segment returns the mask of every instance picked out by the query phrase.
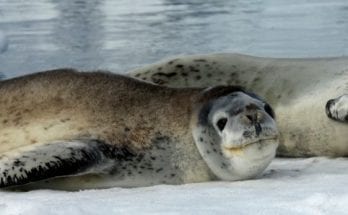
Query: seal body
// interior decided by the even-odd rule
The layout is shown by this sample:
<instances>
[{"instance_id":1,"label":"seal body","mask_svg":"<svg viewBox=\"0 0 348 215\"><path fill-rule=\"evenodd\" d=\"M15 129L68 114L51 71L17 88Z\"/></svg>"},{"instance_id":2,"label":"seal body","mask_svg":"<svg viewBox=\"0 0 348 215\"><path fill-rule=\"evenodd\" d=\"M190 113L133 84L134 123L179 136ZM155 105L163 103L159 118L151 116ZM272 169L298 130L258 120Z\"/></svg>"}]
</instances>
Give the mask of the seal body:
<instances>
[{"instance_id":1,"label":"seal body","mask_svg":"<svg viewBox=\"0 0 348 215\"><path fill-rule=\"evenodd\" d=\"M24 185L23 189L42 188L69 189L100 188L116 186L128 187L145 186L164 183L177 184L215 180L240 180L255 177L266 168L274 156L278 137L271 109L265 109L266 103L237 87L219 87L210 89L196 88L177 89L159 86L114 74L102 72L84 73L63 69L29 75L0 82L0 124L0 187ZM243 134L246 130L249 134L236 140L224 136ZM216 114L224 114L218 128L214 126L215 121L221 119ZM243 154L237 156L229 149L239 149ZM233 120L235 127L230 126Z\"/></svg>"},{"instance_id":2,"label":"seal body","mask_svg":"<svg viewBox=\"0 0 348 215\"><path fill-rule=\"evenodd\" d=\"M348 93L348 58L287 59L264 58L235 54L212 54L210 55L184 56L139 68L129 73L129 75L135 77L161 85L182 87L195 86L234 85L241 85L252 91L256 92L263 97L274 107L281 135L280 142L277 153L278 156L296 157L317 156L348 156L347 124L331 120L327 116L336 116L343 122L348 112L347 103L337 102L338 106L330 106L333 114L325 114L325 106L328 101ZM339 101L344 101L345 95Z\"/></svg>"}]
</instances>

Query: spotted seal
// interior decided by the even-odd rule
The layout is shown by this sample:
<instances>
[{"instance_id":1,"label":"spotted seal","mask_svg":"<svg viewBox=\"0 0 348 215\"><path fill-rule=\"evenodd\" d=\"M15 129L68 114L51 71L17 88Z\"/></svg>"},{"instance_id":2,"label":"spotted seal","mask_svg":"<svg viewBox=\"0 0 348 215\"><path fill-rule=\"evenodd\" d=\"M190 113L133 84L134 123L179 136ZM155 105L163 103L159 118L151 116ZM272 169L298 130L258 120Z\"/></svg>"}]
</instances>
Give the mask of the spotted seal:
<instances>
[{"instance_id":1,"label":"spotted seal","mask_svg":"<svg viewBox=\"0 0 348 215\"><path fill-rule=\"evenodd\" d=\"M0 188L23 185L22 189L44 188L67 189L101 188L117 186L127 187L142 186L165 183L170 184L177 184L215 180L241 180L255 177L263 171L274 157L278 141L278 133L272 108L259 97L238 87L189 88L175 89L151 84L124 76L103 72L79 72L72 70L63 69L28 75L0 82L0 173Z\"/></svg>"},{"instance_id":2,"label":"spotted seal","mask_svg":"<svg viewBox=\"0 0 348 215\"><path fill-rule=\"evenodd\" d=\"M128 75L161 85L180 87L199 87L221 85L240 85L263 96L272 106L275 110L280 134L280 145L277 152L277 156L297 157L320 156L348 156L347 128L348 112L348 57L301 59L287 59L265 58L236 54L209 54L203 55L183 56L163 61L136 69L130 72Z\"/></svg>"}]
</instances>

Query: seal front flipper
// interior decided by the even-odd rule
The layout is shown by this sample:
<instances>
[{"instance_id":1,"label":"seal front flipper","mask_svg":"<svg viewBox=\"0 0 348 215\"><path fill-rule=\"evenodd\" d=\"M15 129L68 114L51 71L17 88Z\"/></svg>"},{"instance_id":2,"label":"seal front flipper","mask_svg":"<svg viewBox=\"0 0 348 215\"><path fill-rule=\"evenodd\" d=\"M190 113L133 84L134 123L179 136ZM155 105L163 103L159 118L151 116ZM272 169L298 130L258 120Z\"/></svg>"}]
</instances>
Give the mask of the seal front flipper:
<instances>
[{"instance_id":1,"label":"seal front flipper","mask_svg":"<svg viewBox=\"0 0 348 215\"><path fill-rule=\"evenodd\" d=\"M0 155L0 188L21 185L46 179L57 177L73 175L79 175L91 173L106 173L114 164L115 160L120 159L124 159L131 153L126 150L118 150L106 143L96 140L69 140L67 141L57 141L45 144L37 144L12 150Z\"/></svg>"},{"instance_id":2,"label":"seal front flipper","mask_svg":"<svg viewBox=\"0 0 348 215\"><path fill-rule=\"evenodd\" d=\"M344 122L348 122L348 93L337 98L329 100L326 105L326 113L329 118L339 121Z\"/></svg>"}]
</instances>

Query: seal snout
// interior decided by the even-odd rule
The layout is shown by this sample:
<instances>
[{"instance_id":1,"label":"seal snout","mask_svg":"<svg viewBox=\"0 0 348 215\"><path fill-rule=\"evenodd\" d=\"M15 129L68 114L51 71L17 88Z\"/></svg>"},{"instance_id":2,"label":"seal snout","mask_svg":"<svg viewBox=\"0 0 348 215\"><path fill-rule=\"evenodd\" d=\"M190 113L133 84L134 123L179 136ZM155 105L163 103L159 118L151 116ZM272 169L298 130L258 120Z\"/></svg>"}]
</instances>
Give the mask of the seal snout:
<instances>
[{"instance_id":1,"label":"seal snout","mask_svg":"<svg viewBox=\"0 0 348 215\"><path fill-rule=\"evenodd\" d=\"M218 134L221 138L222 145L229 147L239 147L252 142L256 142L261 139L267 139L274 136L277 136L278 132L274 117L273 109L265 102L246 93L240 92L234 92L229 96L223 97L216 101L216 104L211 112L211 120Z\"/></svg>"},{"instance_id":2,"label":"seal snout","mask_svg":"<svg viewBox=\"0 0 348 215\"><path fill-rule=\"evenodd\" d=\"M258 107L252 104L246 107L246 112L244 113L242 113L241 120L244 125L254 127L256 135L257 137L262 132L262 128L261 124L264 120L265 116L265 113L257 108ZM246 133L248 133L247 131Z\"/></svg>"}]
</instances>

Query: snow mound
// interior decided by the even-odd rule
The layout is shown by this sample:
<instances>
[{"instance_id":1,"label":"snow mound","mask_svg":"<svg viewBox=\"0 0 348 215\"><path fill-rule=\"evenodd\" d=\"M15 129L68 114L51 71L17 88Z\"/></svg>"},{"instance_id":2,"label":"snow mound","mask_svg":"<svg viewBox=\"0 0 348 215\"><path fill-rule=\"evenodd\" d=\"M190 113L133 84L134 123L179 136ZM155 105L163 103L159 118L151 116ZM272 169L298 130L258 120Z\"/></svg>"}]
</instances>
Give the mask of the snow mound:
<instances>
[{"instance_id":1,"label":"snow mound","mask_svg":"<svg viewBox=\"0 0 348 215\"><path fill-rule=\"evenodd\" d=\"M70 214L78 215L95 214L161 214L165 213L176 214L345 214L348 210L348 188L347 184L348 178L348 159L342 158L333 159L323 158L309 158L307 159L276 159L259 179L236 182L214 182L182 185L178 186L162 185L150 187L129 189L117 188L98 190L88 190L76 192L71 192L44 190L25 192L12 192L0 191L0 214L4 215L23 214L47 215Z\"/></svg>"}]
</instances>

